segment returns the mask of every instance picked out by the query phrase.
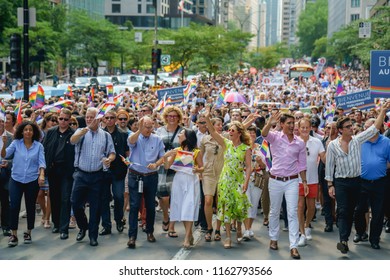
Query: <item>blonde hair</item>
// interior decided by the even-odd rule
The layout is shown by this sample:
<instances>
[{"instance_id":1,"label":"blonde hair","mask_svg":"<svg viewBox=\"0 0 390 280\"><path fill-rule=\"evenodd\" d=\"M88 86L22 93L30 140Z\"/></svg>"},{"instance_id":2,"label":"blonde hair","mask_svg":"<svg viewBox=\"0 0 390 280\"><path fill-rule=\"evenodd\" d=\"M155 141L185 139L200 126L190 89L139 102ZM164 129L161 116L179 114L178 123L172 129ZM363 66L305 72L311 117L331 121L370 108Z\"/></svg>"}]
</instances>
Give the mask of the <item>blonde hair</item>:
<instances>
[{"instance_id":1,"label":"blonde hair","mask_svg":"<svg viewBox=\"0 0 390 280\"><path fill-rule=\"evenodd\" d=\"M179 118L178 122L179 124L182 123L183 118L183 114L180 108L176 106L172 105L166 106L161 116L165 124L167 124L167 118L168 114L172 112L176 112L177 113Z\"/></svg>"},{"instance_id":2,"label":"blonde hair","mask_svg":"<svg viewBox=\"0 0 390 280\"><path fill-rule=\"evenodd\" d=\"M234 121L230 123L229 127L230 129L233 125L234 126L236 127L238 132L241 134L240 137L240 141L246 145L250 146L251 144L251 139L249 133L241 123L237 121Z\"/></svg>"}]
</instances>

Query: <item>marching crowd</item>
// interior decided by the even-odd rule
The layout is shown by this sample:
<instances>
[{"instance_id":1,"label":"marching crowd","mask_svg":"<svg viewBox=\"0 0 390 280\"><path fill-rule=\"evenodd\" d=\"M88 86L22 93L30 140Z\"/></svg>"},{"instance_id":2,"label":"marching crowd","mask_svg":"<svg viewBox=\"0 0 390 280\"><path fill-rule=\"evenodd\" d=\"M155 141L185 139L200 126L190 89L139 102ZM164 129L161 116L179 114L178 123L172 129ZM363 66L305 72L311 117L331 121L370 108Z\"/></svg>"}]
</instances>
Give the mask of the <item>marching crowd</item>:
<instances>
[{"instance_id":1,"label":"marching crowd","mask_svg":"<svg viewBox=\"0 0 390 280\"><path fill-rule=\"evenodd\" d=\"M193 244L193 227L199 224L204 235L205 242L222 241L224 249L232 248L233 232L237 243L248 241L256 235L251 224L258 222L258 207L263 211L263 225L269 227L270 250L278 250L281 215L289 232L290 254L293 259L300 259L298 248L304 246L312 239L311 224L316 212L316 204L320 204L325 218L324 232L331 232L337 224L339 236L336 246L343 255L349 252L348 242L354 225L356 232L352 242L369 241L373 249L380 249L380 236L384 226L386 233L390 232L390 135L387 112L390 102L383 100L379 106L365 111L354 108L346 112L335 105L336 87L332 74L323 73L316 79L285 80L285 85L265 86L260 81L265 76L277 74L270 70L254 75L242 73L199 79L188 101L177 104L167 104L160 110L156 94L150 90L143 90L137 93L125 92L115 102L115 107L106 111L102 109L109 98L105 92L72 94L65 97L70 101L56 107L56 100L45 100L47 106L37 109L29 103L21 104L19 117L15 114L16 100L3 100L0 121L1 174L0 179L1 227L10 247L18 246L18 224L23 194L26 205L27 228L23 235L24 243L31 244L37 204L43 212L42 225L66 241L70 229L76 222L79 229L76 240L81 241L88 234L91 246L98 246L98 236L111 234L114 221L117 232L122 232L128 222L128 247L135 249L139 227L146 233L148 242L155 242L154 231L157 200L163 216L162 229L172 238L178 238L175 228L182 221L185 229L183 248L188 250ZM342 70L344 95L369 88L368 71ZM221 96L225 92L239 92L247 101L224 102ZM213 225L213 213L218 221ZM113 202L113 220L110 214Z\"/></svg>"}]
</instances>

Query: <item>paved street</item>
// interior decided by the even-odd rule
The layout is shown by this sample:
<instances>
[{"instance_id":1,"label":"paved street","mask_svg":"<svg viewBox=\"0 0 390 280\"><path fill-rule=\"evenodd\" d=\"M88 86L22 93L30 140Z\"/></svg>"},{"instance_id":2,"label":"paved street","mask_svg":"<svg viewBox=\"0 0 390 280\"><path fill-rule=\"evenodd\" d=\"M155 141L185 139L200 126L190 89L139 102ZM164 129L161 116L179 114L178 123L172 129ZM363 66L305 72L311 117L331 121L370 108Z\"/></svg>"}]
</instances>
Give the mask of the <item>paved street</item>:
<instances>
[{"instance_id":1,"label":"paved street","mask_svg":"<svg viewBox=\"0 0 390 280\"><path fill-rule=\"evenodd\" d=\"M184 228L182 224L177 224L176 228L179 238L170 238L161 228L162 213L157 211L155 233L157 243L150 243L146 241L146 235L140 229L135 251L127 248L127 227L123 233L119 234L113 224L113 233L108 236L98 236L99 247L90 247L88 236L80 243L75 241L78 229L70 229L69 240L60 240L59 234L52 234L50 229L44 229L40 222L41 216L37 215L35 228L32 233L33 243L29 245L23 244L23 232L26 228L26 218L20 218L20 222L18 235L19 245L13 248L7 247L8 238L1 235L0 240L0 259L5 260L125 260L129 259L140 260L169 260L173 259L200 260L290 260L288 244L288 232L281 232L278 251L271 251L268 247L269 243L267 228L261 225L262 216L259 212L260 219L256 220L254 224L255 239L238 245L235 241L231 250L223 249L223 242L205 242L202 234L198 229L194 231L195 246L189 250L181 250L184 234ZM353 234L349 243L350 251L349 255L342 255L336 248L336 243L338 239L338 229L331 233L323 233L324 222L322 216L318 215L318 222L313 222L313 240L308 242L308 246L298 249L303 260L336 260L340 259L363 260L390 260L390 234L382 233L381 250L373 250L367 241L356 245L352 242ZM222 230L222 241L225 234Z\"/></svg>"}]
</instances>

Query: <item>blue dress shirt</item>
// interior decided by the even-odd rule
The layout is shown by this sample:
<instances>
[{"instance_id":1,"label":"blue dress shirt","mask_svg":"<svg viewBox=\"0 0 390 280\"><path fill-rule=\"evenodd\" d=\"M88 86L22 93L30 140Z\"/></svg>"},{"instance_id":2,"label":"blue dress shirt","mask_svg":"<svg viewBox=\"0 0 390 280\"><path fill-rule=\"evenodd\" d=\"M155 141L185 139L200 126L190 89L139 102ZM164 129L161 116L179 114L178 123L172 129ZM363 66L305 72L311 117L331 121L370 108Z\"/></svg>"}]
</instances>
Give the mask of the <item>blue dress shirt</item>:
<instances>
[{"instance_id":1,"label":"blue dress shirt","mask_svg":"<svg viewBox=\"0 0 390 280\"><path fill-rule=\"evenodd\" d=\"M33 141L32 145L28 150L25 144L23 139L15 139L6 149L6 159L13 157L13 164L11 172L12 179L18 182L23 183L28 183L38 179L39 173L39 168L46 168L46 165L43 145L37 141Z\"/></svg>"},{"instance_id":2,"label":"blue dress shirt","mask_svg":"<svg viewBox=\"0 0 390 280\"><path fill-rule=\"evenodd\" d=\"M361 178L368 180L376 180L386 176L387 162L390 162L390 139L381 135L379 135L378 139L374 142L369 141L369 140L362 144L361 153L361 163L362 171Z\"/></svg>"}]
</instances>

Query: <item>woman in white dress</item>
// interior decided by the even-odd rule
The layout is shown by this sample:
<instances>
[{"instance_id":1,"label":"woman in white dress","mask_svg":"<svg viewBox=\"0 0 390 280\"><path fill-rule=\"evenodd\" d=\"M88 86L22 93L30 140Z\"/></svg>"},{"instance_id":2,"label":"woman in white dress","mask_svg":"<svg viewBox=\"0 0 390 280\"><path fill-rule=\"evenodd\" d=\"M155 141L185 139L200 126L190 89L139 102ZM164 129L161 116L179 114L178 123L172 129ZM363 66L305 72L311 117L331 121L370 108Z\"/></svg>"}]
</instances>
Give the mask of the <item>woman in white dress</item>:
<instances>
[{"instance_id":1,"label":"woman in white dress","mask_svg":"<svg viewBox=\"0 0 390 280\"><path fill-rule=\"evenodd\" d=\"M183 245L183 249L189 249L192 244L193 246L193 237L192 232L193 222L198 220L200 200L200 183L198 173L203 172L203 155L197 147L197 139L196 134L193 130L185 128L179 134L179 139L180 147L167 152L164 157L164 166L166 169L172 166L178 151L185 151L193 153L193 168L185 171L186 167L181 170L176 169L172 184L170 210L170 218L171 222L179 221L183 221L186 232Z\"/></svg>"}]
</instances>

